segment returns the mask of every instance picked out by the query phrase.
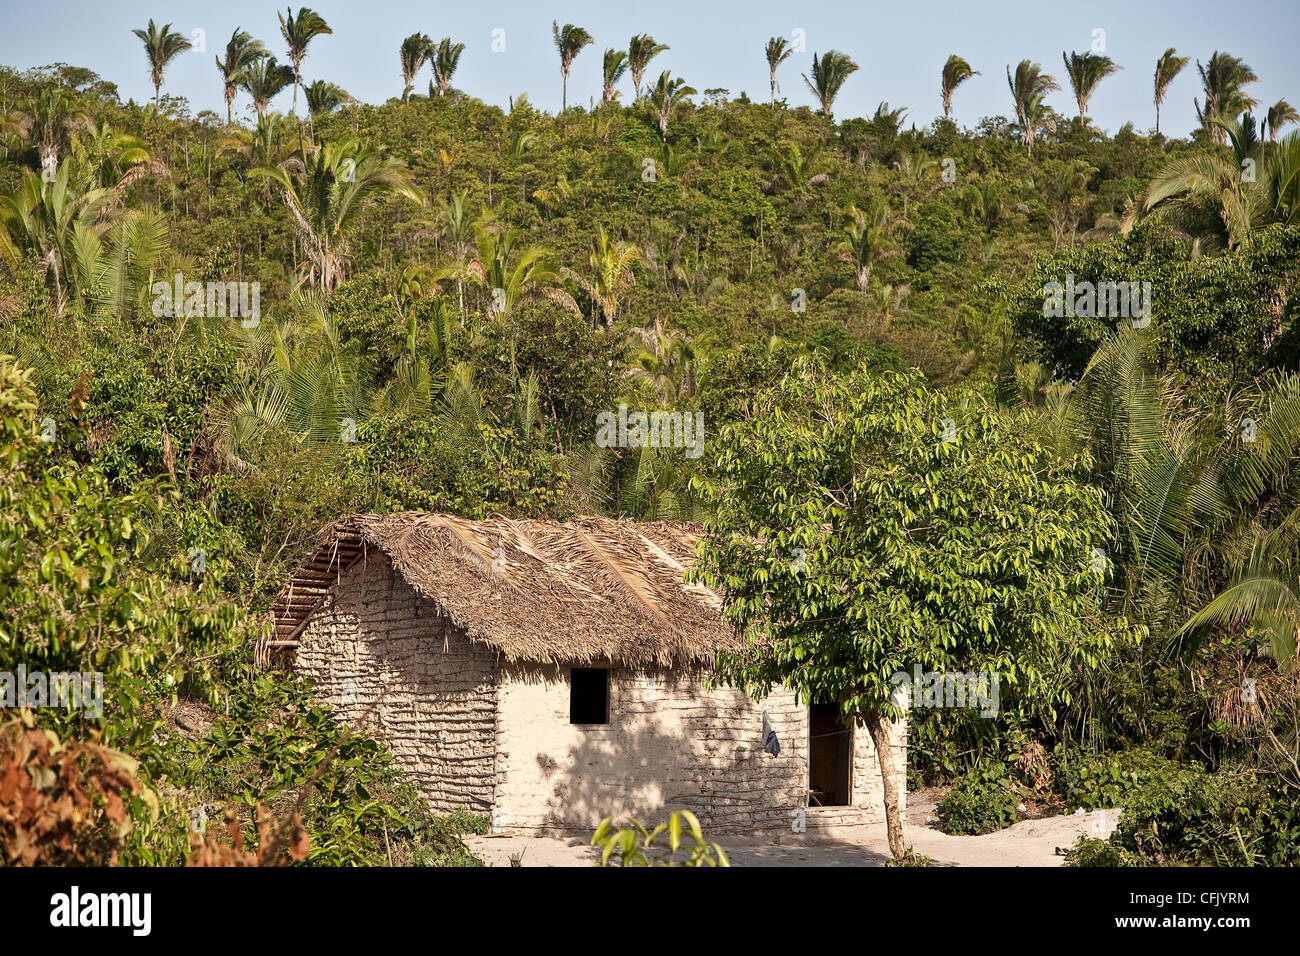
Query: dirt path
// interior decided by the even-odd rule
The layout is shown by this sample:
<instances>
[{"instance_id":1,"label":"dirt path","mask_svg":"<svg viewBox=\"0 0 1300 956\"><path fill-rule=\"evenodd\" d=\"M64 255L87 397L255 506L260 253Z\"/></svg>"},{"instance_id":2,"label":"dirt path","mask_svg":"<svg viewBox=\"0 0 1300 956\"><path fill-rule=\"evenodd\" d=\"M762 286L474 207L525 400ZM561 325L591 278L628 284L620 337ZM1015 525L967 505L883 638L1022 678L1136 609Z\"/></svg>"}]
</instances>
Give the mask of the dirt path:
<instances>
[{"instance_id":1,"label":"dirt path","mask_svg":"<svg viewBox=\"0 0 1300 956\"><path fill-rule=\"evenodd\" d=\"M907 842L919 854L931 857L937 866L1060 866L1063 861L1056 848L1069 849L1081 835L1104 838L1115 828L1120 811L1115 809L1023 821L1007 829L980 836L953 836L940 832L935 824L933 792L925 791L908 794L909 806L905 816ZM846 828L833 840L785 833L774 838L724 837L719 839L734 866L782 867L813 866L883 866L889 855L884 825ZM596 858L596 849L587 845L588 835L542 837L495 835L465 838L470 850L490 865L509 866L511 854L523 853L522 866L586 866Z\"/></svg>"}]
</instances>

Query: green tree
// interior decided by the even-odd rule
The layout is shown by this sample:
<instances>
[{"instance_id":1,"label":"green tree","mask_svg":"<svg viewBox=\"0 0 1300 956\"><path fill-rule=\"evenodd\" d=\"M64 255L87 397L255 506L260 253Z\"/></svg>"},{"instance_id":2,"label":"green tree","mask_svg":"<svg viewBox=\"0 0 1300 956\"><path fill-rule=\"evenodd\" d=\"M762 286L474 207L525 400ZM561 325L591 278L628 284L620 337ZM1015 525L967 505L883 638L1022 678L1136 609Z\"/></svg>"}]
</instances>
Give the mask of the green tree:
<instances>
[{"instance_id":1,"label":"green tree","mask_svg":"<svg viewBox=\"0 0 1300 956\"><path fill-rule=\"evenodd\" d=\"M423 197L412 184L404 163L352 138L304 146L301 157L301 171L295 172L280 166L260 166L250 171L250 176L267 178L279 186L285 203L291 213L305 252L304 280L325 291L331 291L344 279L348 234L367 205L383 196L399 195L423 205Z\"/></svg>"},{"instance_id":2,"label":"green tree","mask_svg":"<svg viewBox=\"0 0 1300 956\"><path fill-rule=\"evenodd\" d=\"M661 53L671 49L668 45L656 43L654 36L638 34L631 37L628 52L628 60L629 68L634 84L634 103L640 101L644 76L651 60Z\"/></svg>"},{"instance_id":3,"label":"green tree","mask_svg":"<svg viewBox=\"0 0 1300 956\"><path fill-rule=\"evenodd\" d=\"M775 98L778 92L777 71L778 67L794 54L794 50L783 37L772 37L767 42L765 49L765 55L769 70L771 105L775 110Z\"/></svg>"},{"instance_id":4,"label":"green tree","mask_svg":"<svg viewBox=\"0 0 1300 956\"><path fill-rule=\"evenodd\" d=\"M416 76L426 60L433 53L432 42L428 35L416 33L409 36L403 40L399 50L399 56L404 87L402 98L403 102L407 102Z\"/></svg>"},{"instance_id":5,"label":"green tree","mask_svg":"<svg viewBox=\"0 0 1300 956\"><path fill-rule=\"evenodd\" d=\"M1190 61L1189 57L1178 56L1175 49L1171 47L1166 50L1157 61L1154 79L1154 102L1156 110L1156 132L1159 132L1161 106L1169 87L1174 80Z\"/></svg>"},{"instance_id":6,"label":"green tree","mask_svg":"<svg viewBox=\"0 0 1300 956\"><path fill-rule=\"evenodd\" d=\"M251 97L260 122L269 107L270 101L291 83L294 75L291 67L279 64L274 56L261 57L245 66L242 72L240 85Z\"/></svg>"},{"instance_id":7,"label":"green tree","mask_svg":"<svg viewBox=\"0 0 1300 956\"><path fill-rule=\"evenodd\" d=\"M1110 57L1090 52L1079 53L1075 52L1067 54L1063 51L1063 60L1075 97L1080 119L1085 118L1090 100L1101 80L1121 69Z\"/></svg>"},{"instance_id":8,"label":"green tree","mask_svg":"<svg viewBox=\"0 0 1300 956\"><path fill-rule=\"evenodd\" d=\"M314 119L319 116L333 112L348 103L354 102L354 98L348 92L332 82L317 79L304 87L305 99L309 114Z\"/></svg>"},{"instance_id":9,"label":"green tree","mask_svg":"<svg viewBox=\"0 0 1300 956\"><path fill-rule=\"evenodd\" d=\"M1270 107L1266 115L1265 122L1270 142L1276 143L1279 129L1286 125L1300 122L1300 113L1285 100L1280 98L1274 105Z\"/></svg>"},{"instance_id":10,"label":"green tree","mask_svg":"<svg viewBox=\"0 0 1300 956\"><path fill-rule=\"evenodd\" d=\"M1229 120L1257 106L1259 101L1244 92L1243 87L1259 80L1257 74L1242 60L1229 54L1215 51L1206 65L1196 62L1203 86L1204 108L1199 100L1195 100L1198 118L1214 143L1221 144L1225 141L1224 129L1214 123L1214 119Z\"/></svg>"},{"instance_id":11,"label":"green tree","mask_svg":"<svg viewBox=\"0 0 1300 956\"><path fill-rule=\"evenodd\" d=\"M332 30L321 16L309 8L301 6L295 18L291 7L286 9L286 14L277 13L280 23L281 33L287 45L293 72L294 93L291 114L296 116L296 108L298 89L301 82L301 63L306 56L310 42L318 36L332 34Z\"/></svg>"},{"instance_id":12,"label":"green tree","mask_svg":"<svg viewBox=\"0 0 1300 956\"><path fill-rule=\"evenodd\" d=\"M610 48L605 51L603 61L603 80L602 105L607 107L613 105L619 97L619 93L616 87L618 83L628 71L627 54L623 51Z\"/></svg>"},{"instance_id":13,"label":"green tree","mask_svg":"<svg viewBox=\"0 0 1300 956\"><path fill-rule=\"evenodd\" d=\"M160 105L160 92L165 69L176 56L185 51L192 48L192 44L178 32L170 31L171 24L165 24L159 29L151 18L146 28L131 31L144 43L146 55L150 69L151 81L155 88L155 109Z\"/></svg>"},{"instance_id":14,"label":"green tree","mask_svg":"<svg viewBox=\"0 0 1300 956\"><path fill-rule=\"evenodd\" d=\"M453 43L450 37L444 37L439 43L433 59L433 69L438 95L445 96L450 92L453 78L458 66L459 60L465 48L465 43Z\"/></svg>"},{"instance_id":15,"label":"green tree","mask_svg":"<svg viewBox=\"0 0 1300 956\"><path fill-rule=\"evenodd\" d=\"M567 110L567 83L574 60L584 47L594 42L593 38L585 29L568 23L561 29L557 21L553 21L553 41L560 59L562 78L562 112Z\"/></svg>"},{"instance_id":16,"label":"green tree","mask_svg":"<svg viewBox=\"0 0 1300 956\"><path fill-rule=\"evenodd\" d=\"M1040 130L1055 131L1056 124L1051 111L1044 102L1045 93L1061 89L1053 77L1042 72L1040 65L1027 59L1020 62L1013 77L1009 66L1007 70L1008 85L1014 100L1015 115L1020 128L1022 142L1026 145L1028 154L1032 155L1032 146Z\"/></svg>"},{"instance_id":17,"label":"green tree","mask_svg":"<svg viewBox=\"0 0 1300 956\"><path fill-rule=\"evenodd\" d=\"M226 45L224 61L221 57L215 57L216 66L222 77L224 98L227 108L227 125L233 125L233 106L238 88L242 85L245 77L245 71L256 61L270 55L262 43L237 27Z\"/></svg>"},{"instance_id":18,"label":"green tree","mask_svg":"<svg viewBox=\"0 0 1300 956\"><path fill-rule=\"evenodd\" d=\"M1136 638L1137 631L1100 613L1105 574L1095 563L1093 549L1109 539L1109 519L1095 490L1072 481L1068 468L1026 436L1022 426L967 395L968 405L927 388L919 372L854 375L834 378L801 364L763 401L754 417L720 432L713 476L694 484L714 508L693 577L723 595L723 617L751 640L747 650L720 659L721 674L757 699L782 684L808 703L834 703L848 721L865 725L881 758L890 849L897 861L905 854L898 788L890 770L891 722L904 715L897 675L912 672L987 672L998 675L1002 694L1044 714L1069 695L1067 673L1097 667L1116 642Z\"/></svg>"},{"instance_id":19,"label":"green tree","mask_svg":"<svg viewBox=\"0 0 1300 956\"><path fill-rule=\"evenodd\" d=\"M952 54L946 62L942 71L941 84L941 94L944 117L949 119L951 110L952 96L958 86L973 76L980 75L979 71L974 71L966 60L956 54Z\"/></svg>"},{"instance_id":20,"label":"green tree","mask_svg":"<svg viewBox=\"0 0 1300 956\"><path fill-rule=\"evenodd\" d=\"M654 87L647 92L647 99L654 110L662 142L666 143L667 133L672 114L675 108L688 97L695 94L696 90L680 78L673 78L668 71L662 71Z\"/></svg>"},{"instance_id":21,"label":"green tree","mask_svg":"<svg viewBox=\"0 0 1300 956\"><path fill-rule=\"evenodd\" d=\"M806 84L818 101L822 111L827 120L833 120L832 109L834 101L849 76L860 67L845 54L835 50L829 50L823 55L814 54L810 80L807 74L802 75Z\"/></svg>"}]
</instances>

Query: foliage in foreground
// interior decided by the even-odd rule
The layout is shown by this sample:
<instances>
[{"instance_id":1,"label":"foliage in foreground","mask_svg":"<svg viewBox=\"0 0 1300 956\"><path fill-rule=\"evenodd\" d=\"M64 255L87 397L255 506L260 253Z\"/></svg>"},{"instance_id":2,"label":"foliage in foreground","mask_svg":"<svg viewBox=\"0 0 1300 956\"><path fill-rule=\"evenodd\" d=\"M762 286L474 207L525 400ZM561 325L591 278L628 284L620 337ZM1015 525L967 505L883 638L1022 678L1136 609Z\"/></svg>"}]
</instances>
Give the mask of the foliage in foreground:
<instances>
[{"instance_id":1,"label":"foliage in foreground","mask_svg":"<svg viewBox=\"0 0 1300 956\"><path fill-rule=\"evenodd\" d=\"M659 824L650 830L637 820L631 819L621 826L616 825L612 817L602 820L592 838L591 844L602 848L597 866L646 867L701 867L730 866L726 853L717 843L706 841L697 817L689 810L671 812L668 822ZM690 837L690 844L683 840L683 835Z\"/></svg>"}]
</instances>

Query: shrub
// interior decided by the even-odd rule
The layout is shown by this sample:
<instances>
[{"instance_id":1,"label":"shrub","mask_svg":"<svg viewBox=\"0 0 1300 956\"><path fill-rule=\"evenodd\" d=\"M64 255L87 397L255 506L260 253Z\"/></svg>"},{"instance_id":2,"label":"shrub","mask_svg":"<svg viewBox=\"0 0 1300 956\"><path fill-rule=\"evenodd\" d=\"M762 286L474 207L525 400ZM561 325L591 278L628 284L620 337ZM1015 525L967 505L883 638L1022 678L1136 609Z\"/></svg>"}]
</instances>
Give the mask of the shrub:
<instances>
[{"instance_id":1,"label":"shrub","mask_svg":"<svg viewBox=\"0 0 1300 956\"><path fill-rule=\"evenodd\" d=\"M999 763L989 763L976 768L965 775L941 803L939 809L941 828L945 833L954 834L977 835L992 832L1014 824L1018 819L1017 800L1010 777L1005 766Z\"/></svg>"}]
</instances>

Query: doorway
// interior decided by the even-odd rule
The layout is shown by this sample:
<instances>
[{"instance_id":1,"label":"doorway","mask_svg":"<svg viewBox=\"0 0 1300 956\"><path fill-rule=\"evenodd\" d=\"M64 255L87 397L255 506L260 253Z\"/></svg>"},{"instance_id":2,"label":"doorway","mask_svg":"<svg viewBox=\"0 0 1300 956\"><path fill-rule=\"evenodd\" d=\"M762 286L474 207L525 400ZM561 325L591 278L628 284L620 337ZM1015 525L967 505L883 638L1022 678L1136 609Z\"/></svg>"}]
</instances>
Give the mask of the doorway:
<instances>
[{"instance_id":1,"label":"doorway","mask_svg":"<svg viewBox=\"0 0 1300 956\"><path fill-rule=\"evenodd\" d=\"M809 806L850 806L852 750L852 728L845 723L836 704L814 704L809 709Z\"/></svg>"}]
</instances>

